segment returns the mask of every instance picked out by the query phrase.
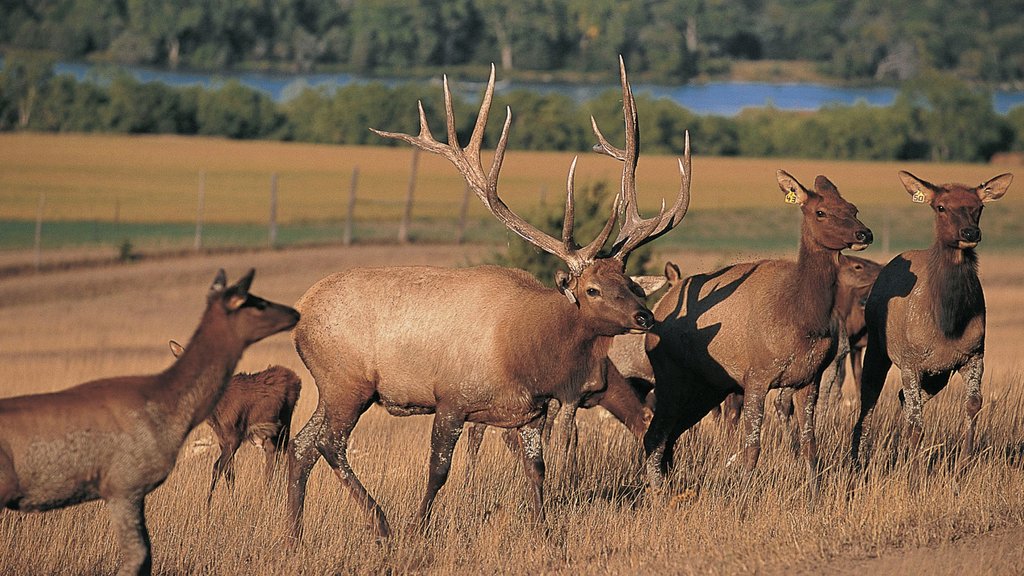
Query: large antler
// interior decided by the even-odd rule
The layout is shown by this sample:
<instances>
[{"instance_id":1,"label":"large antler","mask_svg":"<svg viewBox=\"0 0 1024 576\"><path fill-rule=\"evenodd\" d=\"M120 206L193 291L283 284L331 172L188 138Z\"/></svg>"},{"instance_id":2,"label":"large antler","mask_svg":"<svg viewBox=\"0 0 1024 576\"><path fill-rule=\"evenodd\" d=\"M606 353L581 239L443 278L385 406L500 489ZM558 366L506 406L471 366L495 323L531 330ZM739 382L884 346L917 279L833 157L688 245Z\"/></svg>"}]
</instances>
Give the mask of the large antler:
<instances>
[{"instance_id":1,"label":"large antler","mask_svg":"<svg viewBox=\"0 0 1024 576\"><path fill-rule=\"evenodd\" d=\"M610 144L599 129L595 119L591 117L593 131L599 142L593 147L594 151L616 158L624 163L621 180L623 220L621 228L613 246L612 253L614 258L625 261L632 251L666 233L679 223L686 214L689 202L691 163L689 132L685 132L684 156L679 162L681 181L680 193L670 211L666 212L664 200L658 217L642 219L637 209L636 170L639 153L639 131L635 101L627 78L623 60L620 55L620 80L622 85L626 148L622 150Z\"/></svg>"},{"instance_id":2,"label":"large antler","mask_svg":"<svg viewBox=\"0 0 1024 576\"><path fill-rule=\"evenodd\" d=\"M440 143L431 135L421 101L418 103L420 124L419 136L370 129L380 136L401 140L427 151L445 157L455 166L490 212L508 228L535 246L556 256L564 261L573 275L578 276L591 263L610 236L621 208L618 194L613 204L612 213L603 230L590 244L582 248L573 240L575 157L570 167L567 182L567 193L561 241L548 235L512 212L497 195L497 182L506 149L512 112L507 108L506 117L489 172L485 173L481 162L480 151L494 90L495 70L492 64L489 80L475 125L469 142L465 148L459 148L451 96L446 75L443 83L447 130L447 144Z\"/></svg>"}]
</instances>

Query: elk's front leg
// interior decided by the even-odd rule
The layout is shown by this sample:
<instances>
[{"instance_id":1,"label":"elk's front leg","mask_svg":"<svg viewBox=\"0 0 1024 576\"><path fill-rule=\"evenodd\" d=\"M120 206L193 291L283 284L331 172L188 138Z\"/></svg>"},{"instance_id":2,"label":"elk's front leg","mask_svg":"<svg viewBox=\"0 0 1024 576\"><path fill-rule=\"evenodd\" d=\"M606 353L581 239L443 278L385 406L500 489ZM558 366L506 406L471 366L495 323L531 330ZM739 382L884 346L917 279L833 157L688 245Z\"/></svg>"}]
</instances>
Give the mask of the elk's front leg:
<instances>
[{"instance_id":1,"label":"elk's front leg","mask_svg":"<svg viewBox=\"0 0 1024 576\"><path fill-rule=\"evenodd\" d=\"M744 465L747 472L752 473L756 467L761 448L761 432L764 414L765 392L751 387L745 390L741 421L743 432L742 448Z\"/></svg>"},{"instance_id":2,"label":"elk's front leg","mask_svg":"<svg viewBox=\"0 0 1024 576\"><path fill-rule=\"evenodd\" d=\"M452 455L465 423L465 416L461 414L442 406L438 406L436 410L433 424L431 440L431 454L430 458L428 480L425 494L418 513L418 520L421 530L425 531L428 525L433 503L438 492L446 481L450 471Z\"/></svg>"},{"instance_id":3,"label":"elk's front leg","mask_svg":"<svg viewBox=\"0 0 1024 576\"><path fill-rule=\"evenodd\" d=\"M543 443L542 439L545 415L541 416L519 428L519 434L522 445L522 455L526 474L531 485L534 504L534 511L537 521L541 523L544 521L543 494L543 487L545 472L545 466L543 458Z\"/></svg>"},{"instance_id":4,"label":"elk's front leg","mask_svg":"<svg viewBox=\"0 0 1024 576\"><path fill-rule=\"evenodd\" d=\"M812 497L817 495L819 479L819 464L815 428L815 414L819 387L819 383L815 381L796 391L795 396L795 411L797 423L799 430L799 441L800 451L806 462L808 478L808 483Z\"/></svg>"},{"instance_id":5,"label":"elk's front leg","mask_svg":"<svg viewBox=\"0 0 1024 576\"><path fill-rule=\"evenodd\" d=\"M984 366L983 356L978 355L973 357L963 366L958 370L965 384L966 389L965 402L965 426L966 430L965 437L964 453L969 457L973 456L976 452L975 435L977 415L982 406L982 394L981 389Z\"/></svg>"},{"instance_id":6,"label":"elk's front leg","mask_svg":"<svg viewBox=\"0 0 1024 576\"><path fill-rule=\"evenodd\" d=\"M151 575L152 568L151 545L145 521L144 504L145 495L132 495L132 496L112 498L107 500L107 505L112 527L116 533L122 558L122 563L118 571L118 576L141 575Z\"/></svg>"}]
</instances>

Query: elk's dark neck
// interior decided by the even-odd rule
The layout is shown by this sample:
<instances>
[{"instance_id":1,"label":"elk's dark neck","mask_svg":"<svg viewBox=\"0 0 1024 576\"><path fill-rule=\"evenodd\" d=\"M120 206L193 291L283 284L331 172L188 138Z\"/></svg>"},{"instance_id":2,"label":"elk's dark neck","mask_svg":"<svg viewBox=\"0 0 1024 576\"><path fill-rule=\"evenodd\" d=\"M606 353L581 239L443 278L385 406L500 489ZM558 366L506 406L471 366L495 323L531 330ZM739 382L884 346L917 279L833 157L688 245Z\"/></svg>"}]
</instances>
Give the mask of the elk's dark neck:
<instances>
[{"instance_id":1,"label":"elk's dark neck","mask_svg":"<svg viewBox=\"0 0 1024 576\"><path fill-rule=\"evenodd\" d=\"M794 296L788 307L796 323L804 327L810 333L821 333L830 327L832 311L835 304L838 279L838 251L825 248L805 239L801 244L794 278L792 278L792 289Z\"/></svg>"},{"instance_id":2,"label":"elk's dark neck","mask_svg":"<svg viewBox=\"0 0 1024 576\"><path fill-rule=\"evenodd\" d=\"M231 331L222 312L212 310L212 306L206 310L202 321L182 353L173 365L164 372L162 382L164 389L159 391L168 413L166 425L183 438L193 428L208 417L218 402L240 359L244 346Z\"/></svg>"},{"instance_id":3,"label":"elk's dark neck","mask_svg":"<svg viewBox=\"0 0 1024 576\"><path fill-rule=\"evenodd\" d=\"M950 247L937 240L930 250L928 261L928 285L936 321L947 339L959 337L973 318L984 313L985 307L983 294L977 273L978 267L978 259L974 248L963 249Z\"/></svg>"}]
</instances>

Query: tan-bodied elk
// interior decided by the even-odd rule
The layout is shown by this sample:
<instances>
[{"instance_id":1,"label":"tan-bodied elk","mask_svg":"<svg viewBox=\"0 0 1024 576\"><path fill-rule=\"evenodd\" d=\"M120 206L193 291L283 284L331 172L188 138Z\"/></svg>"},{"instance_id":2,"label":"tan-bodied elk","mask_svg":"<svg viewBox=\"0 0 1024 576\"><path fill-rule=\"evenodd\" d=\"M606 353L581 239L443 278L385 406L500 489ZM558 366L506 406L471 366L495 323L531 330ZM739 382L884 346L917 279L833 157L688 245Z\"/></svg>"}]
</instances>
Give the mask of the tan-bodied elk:
<instances>
[{"instance_id":1,"label":"tan-bodied elk","mask_svg":"<svg viewBox=\"0 0 1024 576\"><path fill-rule=\"evenodd\" d=\"M900 393L910 449L916 450L922 441L924 403L945 387L954 371L962 376L966 388L964 453L973 455L976 418L982 404L981 383L984 365L985 305L983 290L977 273L978 260L975 248L981 240L980 218L984 204L1002 198L1012 181L1012 174L1002 174L974 187L958 184L935 185L901 170L898 175L913 202L929 205L934 212L934 242L929 249L908 251L896 256L882 269L868 299L865 311L868 335L862 379L860 412L852 432L851 457L858 464L865 421L875 406L892 364L899 368L902 384Z\"/></svg>"},{"instance_id":2,"label":"tan-bodied elk","mask_svg":"<svg viewBox=\"0 0 1024 576\"><path fill-rule=\"evenodd\" d=\"M201 322L181 355L169 368L156 375L108 378L85 383L59 392L0 399L0 503L10 509L24 512L49 510L98 499L105 501L123 558L118 574L149 574L153 565L144 508L146 495L164 482L174 465L180 448L190 431L208 417L219 399L246 347L268 336L292 327L300 317L294 309L262 299L249 292L253 271L228 288L222 269L212 283Z\"/></svg>"},{"instance_id":3,"label":"tan-bodied elk","mask_svg":"<svg viewBox=\"0 0 1024 576\"><path fill-rule=\"evenodd\" d=\"M378 131L450 160L496 219L534 245L561 258L569 270L556 273L556 289L546 287L524 271L493 266L452 269L432 267L355 268L326 277L310 288L296 304L303 316L294 333L295 346L319 388L319 402L312 416L290 444L288 502L295 537L301 534L303 504L309 472L322 455L355 502L369 515L374 532L382 538L392 532L383 511L352 471L347 456L349 436L360 417L375 402L394 415L434 413L426 490L416 515L420 528L427 528L434 499L449 474L452 452L466 422L518 429L535 512L542 520L544 464L540 437L548 400L574 401L588 382L605 381L592 373L602 370L612 336L651 329L653 316L643 303L639 287L624 274L624 263L631 251L671 230L684 216L689 200L689 145L680 164L681 191L671 208L650 219L640 219L636 205L635 175L638 147L634 102L623 69L621 73L627 136L621 195L613 203L612 214L597 238L582 248L573 239L573 184L575 160L569 170L562 238L550 237L511 211L498 195L498 177L506 149L512 114L508 111L489 171L481 165L480 150L493 93L493 68L468 146L460 148L447 80L444 84L448 144L438 142L430 132L421 103L419 136ZM620 209L625 219L608 256L598 254L613 230Z\"/></svg>"},{"instance_id":4,"label":"tan-bodied elk","mask_svg":"<svg viewBox=\"0 0 1024 576\"><path fill-rule=\"evenodd\" d=\"M813 410L822 372L836 354L842 329L834 311L840 250L865 248L872 240L872 232L857 219L857 208L842 198L834 185L825 176L816 177L813 189L807 189L788 173L779 169L777 179L787 201L798 206L803 212L798 260L766 260L732 265L717 271L691 276L674 285L655 307L656 326L648 333L646 343L656 383L657 402L653 419L644 440L648 480L652 488L659 489L669 469L676 440L733 392L744 392L741 449L744 467L752 473L759 457L765 397L769 389L791 387L800 389L808 409L798 416L801 449L807 462L810 486L816 490L818 469Z\"/></svg>"},{"instance_id":5,"label":"tan-bodied elk","mask_svg":"<svg viewBox=\"0 0 1024 576\"><path fill-rule=\"evenodd\" d=\"M220 477L224 477L230 489L234 484L234 456L243 442L249 440L263 448L265 460L265 480L269 485L278 463L284 460L290 433L292 415L301 390L301 380L291 369L278 365L274 365L254 373L237 373L232 377L221 398L207 420L217 441L220 453L213 467L212 477L207 500L209 504ZM172 354L176 357L181 355L184 348L172 339L169 343Z\"/></svg>"}]
</instances>

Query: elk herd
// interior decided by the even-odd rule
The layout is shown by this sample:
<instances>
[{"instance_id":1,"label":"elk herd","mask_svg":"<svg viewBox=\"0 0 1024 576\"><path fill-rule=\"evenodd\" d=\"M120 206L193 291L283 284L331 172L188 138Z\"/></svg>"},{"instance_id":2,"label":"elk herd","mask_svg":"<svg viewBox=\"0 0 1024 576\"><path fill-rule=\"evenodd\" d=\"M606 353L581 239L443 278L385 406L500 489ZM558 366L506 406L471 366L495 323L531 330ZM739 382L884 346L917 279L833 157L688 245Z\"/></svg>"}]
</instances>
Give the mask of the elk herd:
<instances>
[{"instance_id":1,"label":"elk herd","mask_svg":"<svg viewBox=\"0 0 1024 576\"><path fill-rule=\"evenodd\" d=\"M977 186L933 184L904 171L897 174L912 202L929 205L935 217L933 246L900 254L884 266L842 252L867 248L874 236L833 182L819 174L809 186L781 169L776 174L781 199L801 212L800 241L796 260L774 259L744 262L685 277L674 263L666 263L663 276L632 278L624 270L631 252L678 227L688 210L692 177L689 134L679 164L679 188L672 203L647 219L638 212L636 177L640 141L636 105L620 59L625 148L615 147L592 121L597 151L621 163L621 185L601 232L583 246L574 238L574 159L568 168L562 237L548 235L513 212L499 196L498 183L513 116L508 108L489 168L483 167L481 151L494 88L493 67L468 145L460 147L450 92L445 78L446 143L434 139L420 104L418 135L373 131L448 159L491 214L513 232L565 263L550 288L522 270L494 266L353 268L317 281L291 308L251 294L252 271L230 287L222 270L215 276L199 326L186 346L171 345L177 359L160 374L95 380L58 392L0 399L0 503L13 511L42 511L103 498L120 545L122 574L150 573L152 560L144 509L146 495L166 479L189 432L203 421L211 423L221 449L208 490L211 498L222 474L232 484L232 458L246 437L264 444L270 481L279 455L286 461L286 521L295 545L301 539L307 479L322 457L381 539L393 532L387 516L348 462L349 437L364 412L376 403L392 415L433 414L427 482L415 521L426 530L436 495L449 477L453 451L465 427L474 453L485 426L505 428L508 445L525 466L532 512L539 523L544 519L544 434L560 407L565 453L574 455L576 409L603 405L642 442L646 480L653 495L663 491L680 435L719 408L741 431L736 461L751 475L759 459L766 398L778 389L778 411L795 416L794 434L813 495L820 475L815 427L816 408L836 402L848 355L859 398L849 457L854 466L864 466L864 436L890 367L898 366L908 453L922 441L924 403L942 389L956 370L966 383L964 458L976 451L975 424L981 401L986 309L975 256L983 204L1003 197L1013 177L1005 173ZM288 435L301 381L295 373L278 365L256 374L233 374L245 347L287 329L319 393L314 413L291 440ZM668 288L651 308L644 298L663 284Z\"/></svg>"}]
</instances>

